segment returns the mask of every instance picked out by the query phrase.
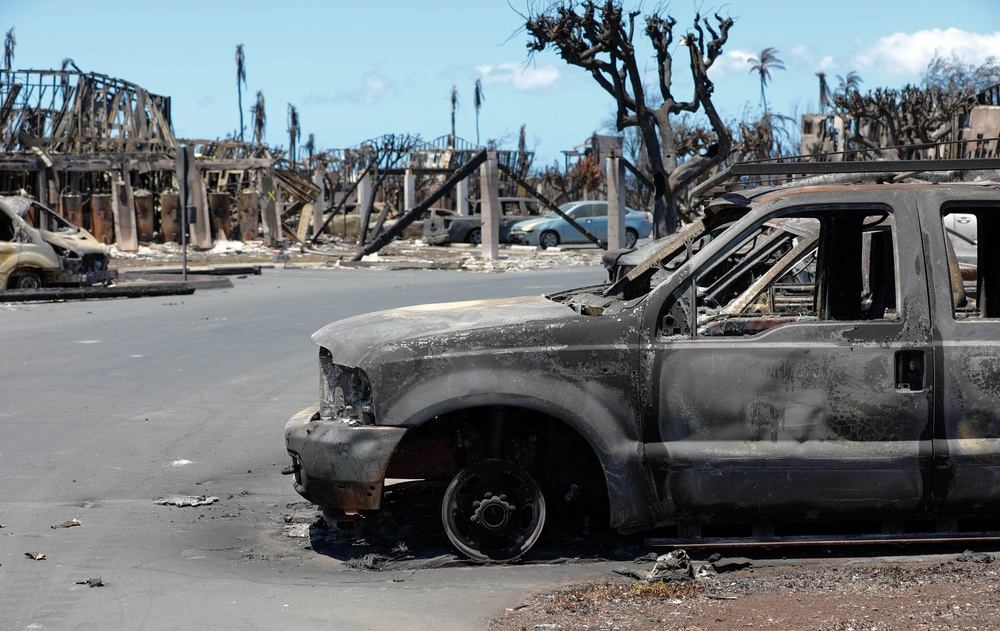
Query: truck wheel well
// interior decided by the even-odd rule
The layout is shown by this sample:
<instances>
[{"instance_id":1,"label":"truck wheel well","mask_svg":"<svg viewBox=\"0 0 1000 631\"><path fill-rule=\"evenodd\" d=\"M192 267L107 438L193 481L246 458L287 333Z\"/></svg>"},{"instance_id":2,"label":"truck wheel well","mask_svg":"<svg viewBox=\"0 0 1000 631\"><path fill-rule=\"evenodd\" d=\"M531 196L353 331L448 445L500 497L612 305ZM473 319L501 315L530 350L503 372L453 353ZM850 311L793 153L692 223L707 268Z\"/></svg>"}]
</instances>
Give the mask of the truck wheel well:
<instances>
[{"instance_id":1,"label":"truck wheel well","mask_svg":"<svg viewBox=\"0 0 1000 631\"><path fill-rule=\"evenodd\" d=\"M14 289L19 288L22 283L22 277L30 279L29 285L40 287L44 284L43 270L34 267L26 266L15 269L8 274L7 289Z\"/></svg>"},{"instance_id":2,"label":"truck wheel well","mask_svg":"<svg viewBox=\"0 0 1000 631\"><path fill-rule=\"evenodd\" d=\"M394 453L388 467L386 478L449 480L465 465L487 458L500 458L514 462L528 472L541 486L549 508L550 520L564 521L558 529L569 532L608 527L608 494L603 467L588 442L570 426L558 419L532 410L510 407L496 408L471 408L442 415L408 431ZM491 430L497 418L502 419L499 439Z\"/></svg>"}]
</instances>

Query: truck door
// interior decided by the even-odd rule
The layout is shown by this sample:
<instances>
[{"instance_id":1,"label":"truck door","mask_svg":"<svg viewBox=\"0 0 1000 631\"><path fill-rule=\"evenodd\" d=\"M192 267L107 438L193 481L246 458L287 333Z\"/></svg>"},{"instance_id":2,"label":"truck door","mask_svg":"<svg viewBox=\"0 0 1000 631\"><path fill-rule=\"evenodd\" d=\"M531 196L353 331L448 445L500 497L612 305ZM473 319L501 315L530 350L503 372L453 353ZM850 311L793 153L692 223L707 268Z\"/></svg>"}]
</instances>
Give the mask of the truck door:
<instances>
[{"instance_id":1,"label":"truck door","mask_svg":"<svg viewBox=\"0 0 1000 631\"><path fill-rule=\"evenodd\" d=\"M979 194L980 200L942 202L939 198L932 210L940 215L930 228L929 244L936 327L939 339L939 408L935 425L933 482L934 504L944 516L953 518L994 517L1000 501L1000 237L1000 203L994 190ZM963 230L949 230L956 217L962 220Z\"/></svg>"},{"instance_id":2,"label":"truck door","mask_svg":"<svg viewBox=\"0 0 1000 631\"><path fill-rule=\"evenodd\" d=\"M930 462L930 331L922 250L899 245L920 242L919 226L912 213L903 221L890 205L840 205L785 210L752 222L745 220L691 262L692 273L676 284L669 297L644 317L653 341L643 359L651 397L647 461L661 490L666 518L721 522L786 521L851 517L869 520L907 515L922 505ZM812 231L783 237L763 222L778 215Z\"/></svg>"}]
</instances>

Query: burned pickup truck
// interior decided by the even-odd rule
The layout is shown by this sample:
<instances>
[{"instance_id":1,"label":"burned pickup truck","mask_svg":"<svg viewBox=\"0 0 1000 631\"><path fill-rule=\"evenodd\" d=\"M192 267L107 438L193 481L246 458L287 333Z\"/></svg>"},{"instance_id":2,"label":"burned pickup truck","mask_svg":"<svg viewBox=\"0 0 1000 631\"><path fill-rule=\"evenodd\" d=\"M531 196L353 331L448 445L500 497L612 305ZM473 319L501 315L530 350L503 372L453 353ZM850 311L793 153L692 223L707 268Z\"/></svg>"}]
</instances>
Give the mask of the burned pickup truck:
<instances>
[{"instance_id":1,"label":"burned pickup truck","mask_svg":"<svg viewBox=\"0 0 1000 631\"><path fill-rule=\"evenodd\" d=\"M661 527L679 538L727 536L767 538L806 533L951 533L981 529L995 530L1000 498L1000 258L990 235L1000 235L1000 183L893 182L749 187L715 199L695 232L652 246L646 257L606 284L545 296L408 307L338 321L319 330L320 403L293 416L284 429L295 489L335 521L379 508L386 478L437 480L447 485L440 509L443 526L454 546L475 560L513 560L527 552L547 527L571 528L602 513L610 527L625 532ZM945 227L954 213L976 217L976 259L961 269ZM904 173L936 167L908 164L877 167Z\"/></svg>"},{"instance_id":2,"label":"burned pickup truck","mask_svg":"<svg viewBox=\"0 0 1000 631\"><path fill-rule=\"evenodd\" d=\"M25 196L0 196L0 289L37 289L43 286L78 286L104 283L117 278L117 271L107 269L109 257L100 244L88 231L72 224L42 204Z\"/></svg>"}]
</instances>

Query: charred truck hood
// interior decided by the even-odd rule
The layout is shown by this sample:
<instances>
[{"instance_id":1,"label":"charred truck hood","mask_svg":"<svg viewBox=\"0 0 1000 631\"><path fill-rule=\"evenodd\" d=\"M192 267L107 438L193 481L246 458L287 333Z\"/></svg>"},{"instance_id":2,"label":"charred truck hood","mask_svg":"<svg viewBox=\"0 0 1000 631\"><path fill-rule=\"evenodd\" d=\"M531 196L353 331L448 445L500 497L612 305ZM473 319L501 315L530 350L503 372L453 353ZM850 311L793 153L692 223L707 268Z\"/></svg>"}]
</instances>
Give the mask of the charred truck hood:
<instances>
[{"instance_id":1,"label":"charred truck hood","mask_svg":"<svg viewBox=\"0 0 1000 631\"><path fill-rule=\"evenodd\" d=\"M488 336L486 330L493 331L500 327L522 327L534 322L566 320L579 316L570 308L539 296L429 304L386 310L339 320L320 329L311 337L316 343L331 352L334 363L355 367L364 368L387 355L398 355L400 351L407 349L416 350L430 339L438 341L449 339L454 340L454 349L481 346Z\"/></svg>"}]
</instances>

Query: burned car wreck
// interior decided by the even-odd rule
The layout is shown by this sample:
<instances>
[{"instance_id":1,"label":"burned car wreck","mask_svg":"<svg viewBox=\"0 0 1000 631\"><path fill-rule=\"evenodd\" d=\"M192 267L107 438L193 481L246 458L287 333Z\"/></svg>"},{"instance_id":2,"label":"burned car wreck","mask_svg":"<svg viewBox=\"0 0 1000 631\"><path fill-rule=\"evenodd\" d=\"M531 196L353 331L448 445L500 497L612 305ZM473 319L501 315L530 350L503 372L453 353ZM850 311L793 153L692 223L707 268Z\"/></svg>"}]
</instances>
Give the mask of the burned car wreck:
<instances>
[{"instance_id":1,"label":"burned car wreck","mask_svg":"<svg viewBox=\"0 0 1000 631\"><path fill-rule=\"evenodd\" d=\"M608 283L547 296L416 306L343 319L316 332L321 377L319 404L294 415L284 430L296 491L325 509L329 518L379 509L386 477L448 482L441 508L444 528L455 547L475 560L512 560L524 555L547 526L571 527L599 515L622 533L666 526L679 537L772 536L850 525L848 531L905 533L980 528L1000 504L1000 252L991 239L1000 223L1000 183L886 183L873 182L754 188L715 199L701 224L652 245L642 261L621 262ZM945 226L954 213L977 217L976 261L960 269Z\"/></svg>"},{"instance_id":2,"label":"burned car wreck","mask_svg":"<svg viewBox=\"0 0 1000 631\"><path fill-rule=\"evenodd\" d=\"M45 206L27 196L0 196L0 289L37 289L43 286L77 286L103 283L117 278L117 271L108 269L109 257L100 244L89 232L67 221Z\"/></svg>"}]
</instances>

